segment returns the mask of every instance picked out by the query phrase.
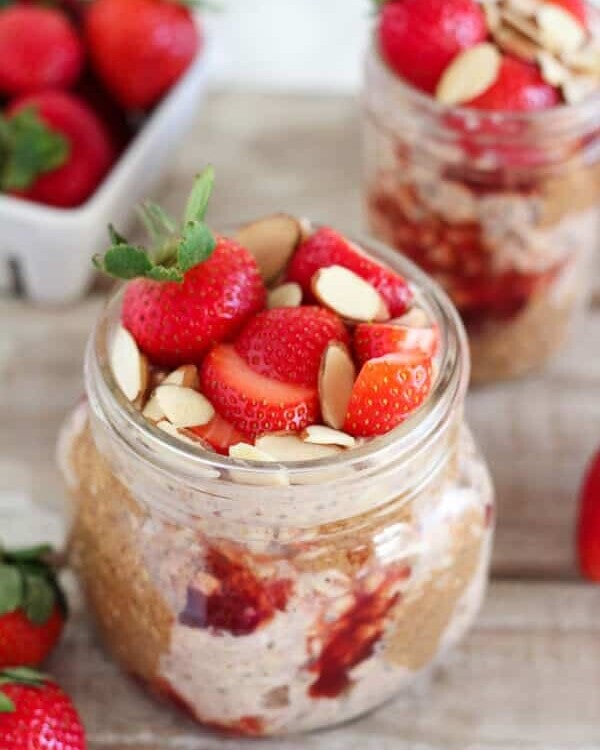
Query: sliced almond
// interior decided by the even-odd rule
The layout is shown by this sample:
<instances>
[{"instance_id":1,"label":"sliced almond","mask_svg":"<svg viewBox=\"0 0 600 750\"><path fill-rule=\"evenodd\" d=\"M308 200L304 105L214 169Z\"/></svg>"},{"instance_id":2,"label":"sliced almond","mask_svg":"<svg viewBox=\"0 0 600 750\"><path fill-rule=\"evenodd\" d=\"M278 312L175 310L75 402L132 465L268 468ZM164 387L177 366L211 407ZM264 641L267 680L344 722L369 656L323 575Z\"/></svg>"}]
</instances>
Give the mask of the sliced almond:
<instances>
[{"instance_id":1,"label":"sliced almond","mask_svg":"<svg viewBox=\"0 0 600 750\"><path fill-rule=\"evenodd\" d=\"M576 104L582 102L598 90L598 81L596 77L592 76L573 76L562 85L562 91L565 101L570 104Z\"/></svg>"},{"instance_id":2,"label":"sliced almond","mask_svg":"<svg viewBox=\"0 0 600 750\"><path fill-rule=\"evenodd\" d=\"M493 32L501 25L501 15L497 3L491 2L484 2L482 6L486 19L487 26L490 31Z\"/></svg>"},{"instance_id":3,"label":"sliced almond","mask_svg":"<svg viewBox=\"0 0 600 750\"><path fill-rule=\"evenodd\" d=\"M314 444L303 441L298 435L292 434L288 435L274 434L269 434L261 437L256 440L256 448L261 451L265 452L277 461L288 462L315 460L328 457L333 456L339 453L341 449L333 445L328 445Z\"/></svg>"},{"instance_id":4,"label":"sliced almond","mask_svg":"<svg viewBox=\"0 0 600 750\"><path fill-rule=\"evenodd\" d=\"M267 306L269 309L281 307L296 307L301 305L303 295L302 288L295 282L290 282L281 285L275 288L268 293L267 302Z\"/></svg>"},{"instance_id":5,"label":"sliced almond","mask_svg":"<svg viewBox=\"0 0 600 750\"><path fill-rule=\"evenodd\" d=\"M594 75L600 75L600 44L594 40L585 45L581 49L563 54L563 61L571 68L576 71L583 73L588 73Z\"/></svg>"},{"instance_id":6,"label":"sliced almond","mask_svg":"<svg viewBox=\"0 0 600 750\"><path fill-rule=\"evenodd\" d=\"M251 444L243 443L239 443L229 447L229 456L236 459L243 460L263 462L273 462L275 458Z\"/></svg>"},{"instance_id":7,"label":"sliced almond","mask_svg":"<svg viewBox=\"0 0 600 750\"><path fill-rule=\"evenodd\" d=\"M162 420L156 424L157 428L175 438L187 444L192 445L197 448L210 449L210 448L206 442L199 439L194 439L187 433L179 429L170 422L166 420Z\"/></svg>"},{"instance_id":8,"label":"sliced almond","mask_svg":"<svg viewBox=\"0 0 600 750\"><path fill-rule=\"evenodd\" d=\"M494 84L498 77L502 59L496 46L488 42L484 42L460 53L445 70L441 78L436 91L436 98L441 102L448 105L456 105L467 102L482 94Z\"/></svg>"},{"instance_id":9,"label":"sliced almond","mask_svg":"<svg viewBox=\"0 0 600 750\"><path fill-rule=\"evenodd\" d=\"M540 0L504 0L503 5L514 12L526 17L530 18L534 17L539 7Z\"/></svg>"},{"instance_id":10,"label":"sliced almond","mask_svg":"<svg viewBox=\"0 0 600 750\"><path fill-rule=\"evenodd\" d=\"M303 230L300 220L285 214L277 214L250 223L238 230L235 239L248 250L256 259L262 276L266 283L270 283L279 276L287 264L303 236Z\"/></svg>"},{"instance_id":11,"label":"sliced almond","mask_svg":"<svg viewBox=\"0 0 600 750\"><path fill-rule=\"evenodd\" d=\"M540 50L537 55L537 59L542 77L546 83L552 86L560 86L570 79L570 71L563 65L551 54L544 50Z\"/></svg>"},{"instance_id":12,"label":"sliced almond","mask_svg":"<svg viewBox=\"0 0 600 750\"><path fill-rule=\"evenodd\" d=\"M421 307L413 306L410 310L403 315L390 321L390 324L414 328L426 328L430 326L430 320L428 315Z\"/></svg>"},{"instance_id":13,"label":"sliced almond","mask_svg":"<svg viewBox=\"0 0 600 750\"><path fill-rule=\"evenodd\" d=\"M519 32L524 36L537 44L541 42L541 33L538 25L535 19L535 14L533 17L529 17L510 7L507 7L502 10L501 16L503 25L508 26Z\"/></svg>"},{"instance_id":14,"label":"sliced almond","mask_svg":"<svg viewBox=\"0 0 600 750\"><path fill-rule=\"evenodd\" d=\"M168 419L174 426L181 428L205 425L212 419L215 413L213 406L204 395L192 389L174 385L163 385L156 389L155 395L159 405Z\"/></svg>"},{"instance_id":15,"label":"sliced almond","mask_svg":"<svg viewBox=\"0 0 600 750\"><path fill-rule=\"evenodd\" d=\"M359 322L369 322L375 320L386 320L390 317L388 309L383 299L375 287L350 270L337 264L321 269L312 277L312 291L321 304L335 312L347 320Z\"/></svg>"},{"instance_id":16,"label":"sliced almond","mask_svg":"<svg viewBox=\"0 0 600 750\"><path fill-rule=\"evenodd\" d=\"M129 331L120 325L115 332L111 345L109 359L113 375L118 386L129 401L133 402L144 394L147 388L149 380L149 369L147 360L141 353L134 338Z\"/></svg>"},{"instance_id":17,"label":"sliced almond","mask_svg":"<svg viewBox=\"0 0 600 750\"><path fill-rule=\"evenodd\" d=\"M528 62L535 62L540 48L538 44L519 31L507 25L502 25L495 29L493 33L494 39L498 46L505 52L518 57Z\"/></svg>"},{"instance_id":18,"label":"sliced almond","mask_svg":"<svg viewBox=\"0 0 600 750\"><path fill-rule=\"evenodd\" d=\"M165 414L161 407L155 394L153 394L145 406L142 413L145 418L152 422L157 423L165 419Z\"/></svg>"},{"instance_id":19,"label":"sliced almond","mask_svg":"<svg viewBox=\"0 0 600 750\"><path fill-rule=\"evenodd\" d=\"M195 365L184 365L173 371L163 380L162 384L167 385L175 385L190 388L197 389L199 385L198 371Z\"/></svg>"},{"instance_id":20,"label":"sliced almond","mask_svg":"<svg viewBox=\"0 0 600 750\"><path fill-rule=\"evenodd\" d=\"M319 377L319 394L322 416L325 424L336 430L340 430L343 426L356 376L356 370L352 359L346 347L338 342L331 342L324 351L321 361Z\"/></svg>"},{"instance_id":21,"label":"sliced almond","mask_svg":"<svg viewBox=\"0 0 600 750\"><path fill-rule=\"evenodd\" d=\"M305 442L320 445L333 445L348 448L355 447L356 441L354 437L344 432L322 425L311 425L302 434L302 438Z\"/></svg>"},{"instance_id":22,"label":"sliced almond","mask_svg":"<svg viewBox=\"0 0 600 750\"><path fill-rule=\"evenodd\" d=\"M573 15L558 5L550 3L542 3L536 13L536 20L539 27L542 43L547 50L557 53L569 53L583 46L586 39L586 31Z\"/></svg>"}]
</instances>

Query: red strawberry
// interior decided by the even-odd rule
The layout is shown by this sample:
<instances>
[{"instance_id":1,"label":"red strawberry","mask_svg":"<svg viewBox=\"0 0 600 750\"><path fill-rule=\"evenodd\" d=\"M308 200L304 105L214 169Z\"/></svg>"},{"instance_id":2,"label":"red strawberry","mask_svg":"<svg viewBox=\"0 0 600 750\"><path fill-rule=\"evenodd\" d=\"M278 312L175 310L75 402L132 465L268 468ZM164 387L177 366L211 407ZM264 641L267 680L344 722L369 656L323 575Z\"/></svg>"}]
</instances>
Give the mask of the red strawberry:
<instances>
[{"instance_id":1,"label":"red strawberry","mask_svg":"<svg viewBox=\"0 0 600 750\"><path fill-rule=\"evenodd\" d=\"M486 21L482 9L475 0L377 0L383 4L379 21L378 34L381 53L392 69L405 79L423 91L433 93L443 72L458 53L485 40L488 34Z\"/></svg>"},{"instance_id":2,"label":"red strawberry","mask_svg":"<svg viewBox=\"0 0 600 750\"><path fill-rule=\"evenodd\" d=\"M118 101L126 108L143 109L150 108L175 84L194 58L200 45L200 35L190 11L183 2L179 3L172 0L94 0L86 16L85 31L91 58L98 74Z\"/></svg>"},{"instance_id":3,"label":"red strawberry","mask_svg":"<svg viewBox=\"0 0 600 750\"><path fill-rule=\"evenodd\" d=\"M208 354L201 368L201 383L202 391L220 413L241 432L253 438L265 433L284 431L299 431L316 422L319 415L319 407L317 389L282 382L260 375L249 367L231 345L219 345Z\"/></svg>"},{"instance_id":4,"label":"red strawberry","mask_svg":"<svg viewBox=\"0 0 600 750\"><path fill-rule=\"evenodd\" d=\"M338 316L324 308L305 306L294 308L277 308L263 312L250 321L240 335L235 344L236 350L253 370L262 375L286 382L313 387L317 385L322 353L330 341L339 341L345 344L349 344L349 337L344 324Z\"/></svg>"},{"instance_id":5,"label":"red strawberry","mask_svg":"<svg viewBox=\"0 0 600 750\"><path fill-rule=\"evenodd\" d=\"M546 109L558 105L561 100L558 90L544 81L538 68L534 65L510 56L504 56L501 66L499 76L495 83L485 92L468 103L469 107L485 110L510 111L533 111Z\"/></svg>"},{"instance_id":6,"label":"red strawberry","mask_svg":"<svg viewBox=\"0 0 600 750\"><path fill-rule=\"evenodd\" d=\"M0 672L0 736L2 740L2 750L86 750L85 732L76 709L70 699L56 684L32 670L15 668Z\"/></svg>"},{"instance_id":7,"label":"red strawberry","mask_svg":"<svg viewBox=\"0 0 600 750\"><path fill-rule=\"evenodd\" d=\"M593 581L600 582L600 451L590 464L581 492L579 519L577 537L579 564L580 569L583 575Z\"/></svg>"},{"instance_id":8,"label":"red strawberry","mask_svg":"<svg viewBox=\"0 0 600 750\"><path fill-rule=\"evenodd\" d=\"M210 444L211 447L219 453L227 455L231 446L243 442L247 442L248 438L217 413L207 425L188 428L188 431Z\"/></svg>"},{"instance_id":9,"label":"red strawberry","mask_svg":"<svg viewBox=\"0 0 600 750\"><path fill-rule=\"evenodd\" d=\"M392 316L399 316L405 313L409 306L412 298L412 293L405 279L388 267L374 260L331 228L320 228L300 246L290 261L287 273L288 280L298 282L302 287L307 300L314 300L311 290L311 282L314 275L319 269L335 265L341 265L357 274L377 288L387 305Z\"/></svg>"},{"instance_id":10,"label":"red strawberry","mask_svg":"<svg viewBox=\"0 0 600 750\"><path fill-rule=\"evenodd\" d=\"M127 242L112 229L113 245L102 258L94 259L97 267L109 274L124 279L139 277L127 285L123 299L122 322L154 364L171 368L200 361L213 344L233 338L249 318L264 307L266 293L256 261L248 251L231 239L214 236L203 221L215 176L209 167L197 180L187 206L183 227L178 228L175 221L154 204L148 203L143 208L145 220L156 245L149 253Z\"/></svg>"},{"instance_id":11,"label":"red strawberry","mask_svg":"<svg viewBox=\"0 0 600 750\"><path fill-rule=\"evenodd\" d=\"M49 549L42 547L33 549L0 553L0 668L11 666L37 666L43 662L59 640L64 624L66 612L65 601L52 570L43 560Z\"/></svg>"},{"instance_id":12,"label":"red strawberry","mask_svg":"<svg viewBox=\"0 0 600 750\"><path fill-rule=\"evenodd\" d=\"M391 354L384 357L368 361L364 364L354 385L348 408L344 427L345 431L357 437L371 437L384 434L398 426L416 409L425 401L431 389L432 375L431 359L423 356L412 357L401 354Z\"/></svg>"},{"instance_id":13,"label":"red strawberry","mask_svg":"<svg viewBox=\"0 0 600 750\"><path fill-rule=\"evenodd\" d=\"M84 50L75 30L64 14L58 10L30 5L16 5L0 10L0 93L9 96L19 96L47 89L62 89L70 87L77 79L82 69L84 60Z\"/></svg>"},{"instance_id":14,"label":"red strawberry","mask_svg":"<svg viewBox=\"0 0 600 750\"><path fill-rule=\"evenodd\" d=\"M583 26L587 28L588 22L588 17L587 8L585 0L546 0L546 2L559 6L573 15Z\"/></svg>"},{"instance_id":15,"label":"red strawberry","mask_svg":"<svg viewBox=\"0 0 600 750\"><path fill-rule=\"evenodd\" d=\"M93 193L108 171L115 157L115 149L103 124L89 107L77 97L63 92L49 91L15 100L8 109L4 122L8 140L8 150L3 168L0 172L0 188L26 199L64 208L78 206Z\"/></svg>"},{"instance_id":16,"label":"red strawberry","mask_svg":"<svg viewBox=\"0 0 600 750\"><path fill-rule=\"evenodd\" d=\"M435 354L439 341L439 332L433 327L416 327L383 323L363 323L355 327L353 345L357 361L361 365L372 359L382 357L388 354L397 353L416 356L421 355L431 357Z\"/></svg>"}]
</instances>

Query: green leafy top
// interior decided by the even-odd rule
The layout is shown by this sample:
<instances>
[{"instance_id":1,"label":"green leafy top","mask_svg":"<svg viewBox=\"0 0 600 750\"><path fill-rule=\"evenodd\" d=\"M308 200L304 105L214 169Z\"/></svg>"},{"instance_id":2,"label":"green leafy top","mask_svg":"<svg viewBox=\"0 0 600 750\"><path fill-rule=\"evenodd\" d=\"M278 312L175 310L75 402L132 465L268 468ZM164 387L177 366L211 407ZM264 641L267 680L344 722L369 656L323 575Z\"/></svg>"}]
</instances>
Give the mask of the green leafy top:
<instances>
[{"instance_id":1,"label":"green leafy top","mask_svg":"<svg viewBox=\"0 0 600 750\"><path fill-rule=\"evenodd\" d=\"M151 240L151 248L147 249L130 243L110 225L109 232L112 245L104 254L95 256L93 262L98 269L115 278L126 280L143 277L159 281L182 282L186 272L210 257L216 246L216 240L204 220L214 183L214 170L209 165L196 179L186 206L182 227L178 227L177 222L157 204L147 201L139 208L140 218Z\"/></svg>"},{"instance_id":2,"label":"green leafy top","mask_svg":"<svg viewBox=\"0 0 600 750\"><path fill-rule=\"evenodd\" d=\"M0 714L14 712L16 708L13 702L2 690L3 685L17 684L24 685L35 688L41 688L47 682L47 676L35 670L27 667L13 667L0 670Z\"/></svg>"},{"instance_id":3,"label":"green leafy top","mask_svg":"<svg viewBox=\"0 0 600 750\"><path fill-rule=\"evenodd\" d=\"M53 171L65 164L69 157L69 144L65 137L48 127L40 118L35 107L28 107L11 117L0 116L0 191L24 190L30 187L40 175Z\"/></svg>"},{"instance_id":4,"label":"green leafy top","mask_svg":"<svg viewBox=\"0 0 600 750\"><path fill-rule=\"evenodd\" d=\"M58 584L54 570L47 560L51 550L48 545L20 550L8 551L0 549L0 617L20 609L24 612L30 622L36 625L44 625L51 616L57 604L66 615L66 601Z\"/></svg>"}]
</instances>

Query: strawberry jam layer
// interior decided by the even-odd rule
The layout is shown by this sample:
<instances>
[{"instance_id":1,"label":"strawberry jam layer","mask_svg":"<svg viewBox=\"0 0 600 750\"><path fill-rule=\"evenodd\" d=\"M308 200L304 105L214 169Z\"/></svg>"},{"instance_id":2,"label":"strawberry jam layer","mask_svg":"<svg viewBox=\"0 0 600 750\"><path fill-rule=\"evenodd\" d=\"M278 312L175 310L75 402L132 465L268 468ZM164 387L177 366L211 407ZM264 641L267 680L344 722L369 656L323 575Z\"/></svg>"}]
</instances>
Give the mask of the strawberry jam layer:
<instances>
[{"instance_id":1,"label":"strawberry jam layer","mask_svg":"<svg viewBox=\"0 0 600 750\"><path fill-rule=\"evenodd\" d=\"M186 606L178 618L181 624L194 628L212 628L226 631L235 636L247 635L271 620L278 611L284 611L293 588L291 581L284 579L277 579L270 581L262 581L242 562L214 548L209 548L206 557L206 574L210 583L192 584L188 587Z\"/></svg>"}]
</instances>

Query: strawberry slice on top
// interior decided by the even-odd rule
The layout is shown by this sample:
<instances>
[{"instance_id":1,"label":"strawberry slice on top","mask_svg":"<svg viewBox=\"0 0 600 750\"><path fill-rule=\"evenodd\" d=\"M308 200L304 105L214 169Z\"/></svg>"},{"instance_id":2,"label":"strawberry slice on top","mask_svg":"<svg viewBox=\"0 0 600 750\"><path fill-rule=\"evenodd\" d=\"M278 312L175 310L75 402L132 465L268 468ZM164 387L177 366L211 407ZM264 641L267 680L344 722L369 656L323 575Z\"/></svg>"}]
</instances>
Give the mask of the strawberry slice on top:
<instances>
[{"instance_id":1,"label":"strawberry slice on top","mask_svg":"<svg viewBox=\"0 0 600 750\"><path fill-rule=\"evenodd\" d=\"M142 216L153 240L153 247L149 252L130 244L111 227L112 247L101 257L95 257L96 267L117 278L131 280L125 289L121 321L153 364L170 367L199 362L214 343L232 339L249 318L264 307L266 293L256 261L246 249L231 239L214 235L203 221L214 181L213 168L207 168L198 178L188 202L182 228L156 204L146 203L142 209Z\"/></svg>"},{"instance_id":2,"label":"strawberry slice on top","mask_svg":"<svg viewBox=\"0 0 600 750\"><path fill-rule=\"evenodd\" d=\"M336 265L344 267L353 272L375 287L385 302L392 316L401 316L407 311L412 300L412 292L405 279L395 271L367 255L359 248L333 229L322 227L302 243L293 256L287 270L287 280L296 282L302 287L306 300L314 301L311 287L313 278L320 269Z\"/></svg>"}]
</instances>

